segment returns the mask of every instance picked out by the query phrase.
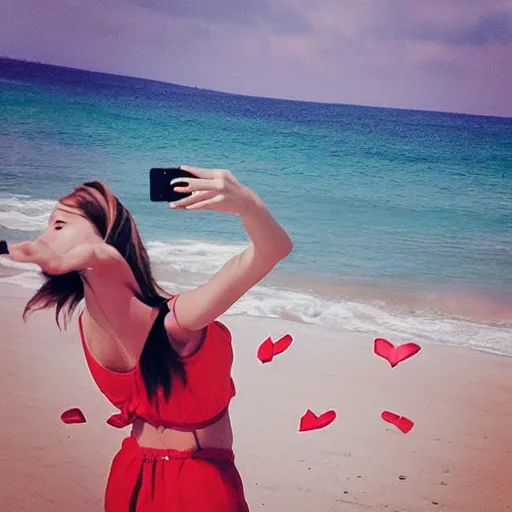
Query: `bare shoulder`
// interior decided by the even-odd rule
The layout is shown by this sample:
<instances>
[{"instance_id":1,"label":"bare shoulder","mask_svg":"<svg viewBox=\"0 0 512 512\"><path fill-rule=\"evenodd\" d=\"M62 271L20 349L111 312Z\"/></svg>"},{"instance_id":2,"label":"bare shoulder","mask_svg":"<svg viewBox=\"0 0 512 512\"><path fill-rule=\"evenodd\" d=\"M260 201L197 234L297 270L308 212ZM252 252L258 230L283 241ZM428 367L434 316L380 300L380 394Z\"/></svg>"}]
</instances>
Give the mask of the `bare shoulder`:
<instances>
[{"instance_id":1,"label":"bare shoulder","mask_svg":"<svg viewBox=\"0 0 512 512\"><path fill-rule=\"evenodd\" d=\"M114 248L101 247L98 256L100 263L84 271L84 276L88 283L86 290L86 298L87 306L92 317L100 328L104 330L105 337L120 346L121 351L125 353L130 360L138 361L148 335L159 311L158 307L150 307L139 300L135 293L141 291L129 265ZM171 346L181 355L185 357L198 349L203 338L204 329L194 330L183 329L176 317L174 309L174 303L179 297L169 299L169 312L164 320L164 324Z\"/></svg>"},{"instance_id":2,"label":"bare shoulder","mask_svg":"<svg viewBox=\"0 0 512 512\"><path fill-rule=\"evenodd\" d=\"M158 313L158 308L148 306L138 299L134 292L139 292L139 287L128 264L122 258L106 266L100 266L84 271L83 274L87 284L85 288L85 297L89 328L96 338L104 340L104 344L115 346L107 352L124 354L123 358L132 361L138 361L151 327ZM91 349L95 342L90 340Z\"/></svg>"},{"instance_id":3,"label":"bare shoulder","mask_svg":"<svg viewBox=\"0 0 512 512\"><path fill-rule=\"evenodd\" d=\"M94 309L93 305L89 303L89 307L86 306L81 316L81 333L83 337L83 341L86 346L87 350L100 365L112 371L119 372L126 372L131 370L137 365L137 360L135 356L131 356L111 333L108 324L97 319L98 315L89 313L89 308Z\"/></svg>"},{"instance_id":4,"label":"bare shoulder","mask_svg":"<svg viewBox=\"0 0 512 512\"><path fill-rule=\"evenodd\" d=\"M169 312L166 316L164 323L169 339L170 343L181 356L186 357L197 351L204 340L204 337L206 333L206 328L192 331L183 328L180 324L176 316L174 307L177 300L179 300L179 296L175 296L168 300Z\"/></svg>"}]
</instances>

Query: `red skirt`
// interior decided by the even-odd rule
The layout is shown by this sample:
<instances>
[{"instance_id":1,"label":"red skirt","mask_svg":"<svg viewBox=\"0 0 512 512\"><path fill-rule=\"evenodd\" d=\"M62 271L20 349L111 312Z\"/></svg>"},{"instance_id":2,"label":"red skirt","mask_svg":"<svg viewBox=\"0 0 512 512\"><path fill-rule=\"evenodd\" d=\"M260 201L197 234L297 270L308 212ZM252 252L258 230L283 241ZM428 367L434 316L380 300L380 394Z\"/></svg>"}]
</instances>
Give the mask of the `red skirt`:
<instances>
[{"instance_id":1,"label":"red skirt","mask_svg":"<svg viewBox=\"0 0 512 512\"><path fill-rule=\"evenodd\" d=\"M246 502L241 477L234 463L234 455L231 450L206 448L198 451L186 450L158 449L141 447L134 436L129 436L123 440L121 448L113 459L107 483L105 499L105 512L248 512L249 508Z\"/></svg>"}]
</instances>

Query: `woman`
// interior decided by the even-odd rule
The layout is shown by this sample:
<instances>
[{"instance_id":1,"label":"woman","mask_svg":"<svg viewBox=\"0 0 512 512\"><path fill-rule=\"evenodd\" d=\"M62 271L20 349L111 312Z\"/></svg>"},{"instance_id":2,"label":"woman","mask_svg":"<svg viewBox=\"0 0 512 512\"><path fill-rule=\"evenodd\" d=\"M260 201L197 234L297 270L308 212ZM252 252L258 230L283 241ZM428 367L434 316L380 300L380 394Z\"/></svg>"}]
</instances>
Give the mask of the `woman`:
<instances>
[{"instance_id":1,"label":"woman","mask_svg":"<svg viewBox=\"0 0 512 512\"><path fill-rule=\"evenodd\" d=\"M84 297L85 306L78 320L86 361L99 388L120 411L107 422L119 428L131 425L131 433L123 442L111 465L105 496L105 512L248 512L240 476L234 464L233 437L227 406L236 392L230 374L233 357L229 330L216 319L291 252L292 242L255 193L242 185L226 170L210 170L181 166L196 176L174 190L193 194L172 204L171 208L191 210L207 209L239 216L250 238L248 247L230 260L205 284L172 297L157 286L151 272L149 260L132 216L106 186L97 181L84 183L59 200L50 218L48 228L37 240L3 247L12 260L38 264L48 279L26 305L23 318L31 311L55 306L57 325L62 312L67 320Z\"/></svg>"}]
</instances>

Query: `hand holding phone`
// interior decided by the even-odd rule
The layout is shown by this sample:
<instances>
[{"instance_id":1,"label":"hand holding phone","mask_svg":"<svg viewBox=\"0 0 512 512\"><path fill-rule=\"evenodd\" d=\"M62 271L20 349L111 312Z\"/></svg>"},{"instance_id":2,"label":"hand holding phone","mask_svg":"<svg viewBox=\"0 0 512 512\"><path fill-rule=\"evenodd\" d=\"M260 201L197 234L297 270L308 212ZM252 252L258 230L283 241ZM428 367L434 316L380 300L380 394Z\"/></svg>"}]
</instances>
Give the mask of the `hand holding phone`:
<instances>
[{"instance_id":1,"label":"hand holding phone","mask_svg":"<svg viewBox=\"0 0 512 512\"><path fill-rule=\"evenodd\" d=\"M240 183L228 169L207 169L182 165L178 168L153 168L150 173L151 201L168 201L170 209L201 210L207 210L236 215L255 213L263 211L264 207L255 193Z\"/></svg>"},{"instance_id":2,"label":"hand holding phone","mask_svg":"<svg viewBox=\"0 0 512 512\"><path fill-rule=\"evenodd\" d=\"M177 182L171 185L171 181L177 178L198 178L190 172L177 167L170 168L150 168L150 200L154 202L173 202L187 197L191 195L191 192L177 192L173 189L185 183Z\"/></svg>"}]
</instances>

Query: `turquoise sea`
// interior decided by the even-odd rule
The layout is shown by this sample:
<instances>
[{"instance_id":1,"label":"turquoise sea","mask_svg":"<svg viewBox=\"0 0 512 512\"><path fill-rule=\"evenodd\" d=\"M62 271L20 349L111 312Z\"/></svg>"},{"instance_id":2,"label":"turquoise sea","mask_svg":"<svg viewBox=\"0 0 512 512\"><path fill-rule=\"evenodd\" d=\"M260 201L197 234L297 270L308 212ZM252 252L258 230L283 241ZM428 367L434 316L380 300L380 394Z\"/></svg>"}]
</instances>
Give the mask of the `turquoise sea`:
<instances>
[{"instance_id":1,"label":"turquoise sea","mask_svg":"<svg viewBox=\"0 0 512 512\"><path fill-rule=\"evenodd\" d=\"M228 314L280 317L327 326L384 335L393 340L408 340L469 346L512 356L512 119L282 100L242 96L140 79L4 59L0 59L0 239L18 240L36 236L44 227L57 198L82 181L97 178L106 182L133 213L146 243L159 280L171 291L201 283L247 242L238 219L211 212L168 211L167 205L149 202L148 176L150 167L184 164L230 169L241 182L255 190L291 235L296 246L292 255L278 266L273 274L229 310ZM41 282L34 268L0 262L0 280L34 288Z\"/></svg>"}]
</instances>

